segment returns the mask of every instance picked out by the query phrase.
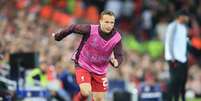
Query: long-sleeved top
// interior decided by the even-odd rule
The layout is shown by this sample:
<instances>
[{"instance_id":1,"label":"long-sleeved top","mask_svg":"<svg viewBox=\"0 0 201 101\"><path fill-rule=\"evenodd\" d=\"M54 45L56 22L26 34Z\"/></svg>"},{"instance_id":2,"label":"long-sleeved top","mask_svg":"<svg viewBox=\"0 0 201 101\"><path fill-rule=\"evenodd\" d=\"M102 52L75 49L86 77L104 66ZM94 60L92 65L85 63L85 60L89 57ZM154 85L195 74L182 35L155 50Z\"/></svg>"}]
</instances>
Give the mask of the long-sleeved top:
<instances>
[{"instance_id":1,"label":"long-sleeved top","mask_svg":"<svg viewBox=\"0 0 201 101\"><path fill-rule=\"evenodd\" d=\"M65 37L71 34L71 33L75 33L83 35L82 40L77 50L77 51L75 58L76 62L79 58L80 53L85 43L89 37L90 36L91 26L87 24L77 24L75 25L71 25L71 26L67 28L62 30L62 31L56 33L55 38L55 40L59 41L63 39ZM119 65L116 67L120 67L119 66L122 62L123 59L122 44L120 40L113 49L114 55L114 56L117 60ZM98 28L100 36L105 40L109 40L115 35L116 31L115 27L110 33L105 33L101 31L100 26L99 29ZM114 66L113 63L112 65Z\"/></svg>"},{"instance_id":2,"label":"long-sleeved top","mask_svg":"<svg viewBox=\"0 0 201 101\"><path fill-rule=\"evenodd\" d=\"M176 60L183 63L187 61L187 40L188 42L187 33L187 29L185 25L183 24L178 23L177 21L173 21L173 22L169 24L167 30L165 34L166 35L165 40L165 59L168 61Z\"/></svg>"}]
</instances>

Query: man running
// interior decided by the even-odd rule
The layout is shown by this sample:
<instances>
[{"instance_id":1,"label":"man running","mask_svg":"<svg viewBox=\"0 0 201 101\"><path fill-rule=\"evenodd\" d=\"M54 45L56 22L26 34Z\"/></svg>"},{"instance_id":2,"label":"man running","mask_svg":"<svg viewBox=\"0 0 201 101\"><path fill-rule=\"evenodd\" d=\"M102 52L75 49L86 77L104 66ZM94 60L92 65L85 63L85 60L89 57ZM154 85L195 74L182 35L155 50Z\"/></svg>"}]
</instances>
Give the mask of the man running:
<instances>
[{"instance_id":1,"label":"man running","mask_svg":"<svg viewBox=\"0 0 201 101\"><path fill-rule=\"evenodd\" d=\"M102 12L101 11L99 23L98 25L86 25L78 24L72 25L69 27L58 32L52 34L55 39L55 40L59 41L61 40L72 33L75 33L83 35L82 40L75 54L74 63L75 61L76 71L76 80L79 85L80 89L80 93L78 93L76 99L73 100L76 101L85 101L92 93L92 97L94 101L104 101L105 96L108 86L108 84L106 76L107 69L109 62L113 67L118 68L119 66L122 62L123 58L122 51L121 34L114 28L115 22L115 16L113 12L106 10Z\"/></svg>"}]
</instances>

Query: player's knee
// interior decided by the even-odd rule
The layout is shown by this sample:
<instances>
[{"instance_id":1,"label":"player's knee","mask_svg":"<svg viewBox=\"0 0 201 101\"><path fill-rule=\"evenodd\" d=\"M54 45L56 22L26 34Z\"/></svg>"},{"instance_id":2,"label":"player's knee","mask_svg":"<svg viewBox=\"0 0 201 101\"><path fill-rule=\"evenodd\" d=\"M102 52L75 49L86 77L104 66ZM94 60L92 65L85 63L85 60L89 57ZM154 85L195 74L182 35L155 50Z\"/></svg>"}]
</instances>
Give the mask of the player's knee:
<instances>
[{"instance_id":1,"label":"player's knee","mask_svg":"<svg viewBox=\"0 0 201 101\"><path fill-rule=\"evenodd\" d=\"M91 92L91 90L89 89L80 89L81 94L84 96L90 96Z\"/></svg>"},{"instance_id":2,"label":"player's knee","mask_svg":"<svg viewBox=\"0 0 201 101\"><path fill-rule=\"evenodd\" d=\"M87 85L84 84L82 85L80 85L80 91L83 96L90 96L91 94L91 86L86 84Z\"/></svg>"},{"instance_id":3,"label":"player's knee","mask_svg":"<svg viewBox=\"0 0 201 101\"><path fill-rule=\"evenodd\" d=\"M96 101L104 101L104 97L102 96L93 96L93 100Z\"/></svg>"},{"instance_id":4,"label":"player's knee","mask_svg":"<svg viewBox=\"0 0 201 101\"><path fill-rule=\"evenodd\" d=\"M105 99L105 93L101 92L96 93L98 92L94 92L93 95L93 100L96 101L104 101Z\"/></svg>"}]
</instances>

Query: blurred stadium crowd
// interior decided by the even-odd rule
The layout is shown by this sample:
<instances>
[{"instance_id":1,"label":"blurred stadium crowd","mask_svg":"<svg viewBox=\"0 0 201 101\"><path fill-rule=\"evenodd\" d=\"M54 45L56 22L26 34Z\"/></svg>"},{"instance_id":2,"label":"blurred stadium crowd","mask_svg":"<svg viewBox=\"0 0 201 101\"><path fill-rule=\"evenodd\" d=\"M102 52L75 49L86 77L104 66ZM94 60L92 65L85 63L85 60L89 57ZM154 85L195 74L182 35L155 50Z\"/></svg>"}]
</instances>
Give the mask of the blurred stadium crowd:
<instances>
[{"instance_id":1,"label":"blurred stadium crowd","mask_svg":"<svg viewBox=\"0 0 201 101\"><path fill-rule=\"evenodd\" d=\"M177 10L182 8L187 10L191 13L190 20L188 25L189 29L190 48L189 63L190 66L188 80L186 87L187 91L187 96L192 97L201 97L201 54L201 26L201 0L0 0L0 71L1 77L9 77L9 69L10 71L9 58L10 54L18 52L39 52L39 57L40 67L45 67L40 70L45 71L44 76L45 74L48 83L56 79L57 83L51 86L46 83L42 86L45 87L50 88L52 97L58 95L54 92L61 88L73 98L73 94L79 90L73 79L74 69L73 63L70 59L74 50L78 45L81 38L77 35L73 34L68 37L68 41L57 42L51 37L51 33L63 27L66 27L71 24L80 23L97 23L99 12L105 9L113 10L117 17L117 26L123 34L123 40L124 54L125 56L123 64L121 66L120 71L111 69L109 69L108 77L112 80L122 80L131 85L140 92L140 87L144 82L151 85L156 84L160 85L160 91L164 94L163 98L165 99L167 91L167 85L169 77L168 66L164 60L163 52L165 32L169 22L173 20ZM65 87L65 85L72 85L69 87ZM28 73L26 80L30 76ZM65 75L69 79L65 80ZM55 89L51 89L54 85ZM60 87L55 87L56 84ZM29 83L26 84L30 87Z\"/></svg>"}]
</instances>

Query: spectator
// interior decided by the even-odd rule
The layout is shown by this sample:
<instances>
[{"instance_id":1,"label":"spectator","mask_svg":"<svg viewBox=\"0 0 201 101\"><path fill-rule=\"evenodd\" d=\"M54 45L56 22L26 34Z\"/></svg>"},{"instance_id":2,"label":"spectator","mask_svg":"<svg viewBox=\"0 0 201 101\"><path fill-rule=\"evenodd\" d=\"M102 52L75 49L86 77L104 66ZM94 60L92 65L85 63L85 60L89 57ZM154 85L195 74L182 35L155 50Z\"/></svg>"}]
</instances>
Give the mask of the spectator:
<instances>
[{"instance_id":1,"label":"spectator","mask_svg":"<svg viewBox=\"0 0 201 101\"><path fill-rule=\"evenodd\" d=\"M165 47L165 57L166 61L168 61L170 73L170 77L169 92L170 96L168 101L172 101L173 98L175 100L173 101L178 101L181 93L182 101L186 101L185 96L185 84L186 86L188 68L187 61L187 53L188 55L187 48L187 34L188 32L186 27L185 24L188 20L188 16L186 11L179 11L177 15L175 20L171 23L169 24L166 32Z\"/></svg>"},{"instance_id":2,"label":"spectator","mask_svg":"<svg viewBox=\"0 0 201 101\"><path fill-rule=\"evenodd\" d=\"M69 72L66 68L61 65L61 63L57 63L55 70L56 70L58 79L61 80L63 87L63 88L66 92L67 93L68 93L71 99L72 100L75 95L79 92L79 87L76 83L74 75Z\"/></svg>"}]
</instances>

